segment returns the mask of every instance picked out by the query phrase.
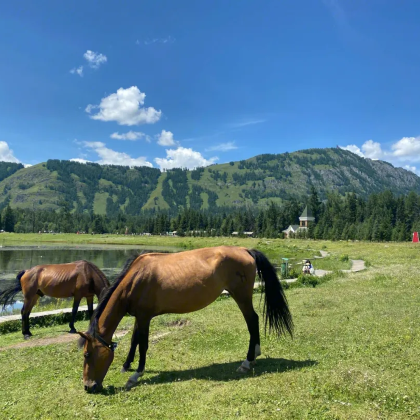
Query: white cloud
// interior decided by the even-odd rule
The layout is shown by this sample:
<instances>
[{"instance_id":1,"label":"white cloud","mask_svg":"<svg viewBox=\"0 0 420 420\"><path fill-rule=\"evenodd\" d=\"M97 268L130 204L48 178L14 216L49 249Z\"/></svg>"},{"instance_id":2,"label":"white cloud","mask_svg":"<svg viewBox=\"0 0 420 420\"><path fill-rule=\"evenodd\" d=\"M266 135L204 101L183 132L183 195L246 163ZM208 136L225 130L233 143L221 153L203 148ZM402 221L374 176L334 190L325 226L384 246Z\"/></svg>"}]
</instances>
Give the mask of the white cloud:
<instances>
[{"instance_id":1,"label":"white cloud","mask_svg":"<svg viewBox=\"0 0 420 420\"><path fill-rule=\"evenodd\" d=\"M162 146L171 146L176 145L176 143L173 138L173 133L169 131L163 130L162 131L162 132L156 136L158 140L157 143Z\"/></svg>"},{"instance_id":2,"label":"white cloud","mask_svg":"<svg viewBox=\"0 0 420 420\"><path fill-rule=\"evenodd\" d=\"M79 66L81 67L71 69L70 72L71 73L73 74L77 74L81 77L83 77L83 66Z\"/></svg>"},{"instance_id":3,"label":"white cloud","mask_svg":"<svg viewBox=\"0 0 420 420\"><path fill-rule=\"evenodd\" d=\"M379 159L383 157L384 157L384 153L382 150L380 143L376 142L372 140L367 140L362 146L362 150L365 156L366 157L375 160Z\"/></svg>"},{"instance_id":4,"label":"white cloud","mask_svg":"<svg viewBox=\"0 0 420 420\"><path fill-rule=\"evenodd\" d=\"M189 148L178 147L177 149L166 149L166 158L155 158L154 160L161 170L165 169L182 168L194 169L194 168L207 166L215 163L218 159L217 157L213 157L207 160L200 153Z\"/></svg>"},{"instance_id":5,"label":"white cloud","mask_svg":"<svg viewBox=\"0 0 420 420\"><path fill-rule=\"evenodd\" d=\"M411 161L420 161L420 137L404 137L390 147L393 151L393 155L399 158L404 158Z\"/></svg>"},{"instance_id":6,"label":"white cloud","mask_svg":"<svg viewBox=\"0 0 420 420\"><path fill-rule=\"evenodd\" d=\"M348 150L362 157L374 160L382 159L389 162L396 167L402 167L420 176L420 170L415 166L413 166L409 163L420 162L420 137L404 137L394 143L388 148L385 150L379 142L375 142L371 140L366 141L360 148L355 145L348 145L344 147L340 146L341 149Z\"/></svg>"},{"instance_id":7,"label":"white cloud","mask_svg":"<svg viewBox=\"0 0 420 420\"><path fill-rule=\"evenodd\" d=\"M118 152L111 149L107 148L105 144L101 142L83 142L84 146L90 149L96 153L101 159L96 162L97 163L105 165L106 164L118 165L127 166L143 166L154 167L151 163L147 161L145 157L132 158L131 156L123 152Z\"/></svg>"},{"instance_id":8,"label":"white cloud","mask_svg":"<svg viewBox=\"0 0 420 420\"><path fill-rule=\"evenodd\" d=\"M81 158L73 158L69 160L71 161L85 164L90 162L91 161Z\"/></svg>"},{"instance_id":9,"label":"white cloud","mask_svg":"<svg viewBox=\"0 0 420 420\"><path fill-rule=\"evenodd\" d=\"M420 171L414 166L406 165L404 165L404 169L405 169L414 173L417 175L420 175Z\"/></svg>"},{"instance_id":10,"label":"white cloud","mask_svg":"<svg viewBox=\"0 0 420 420\"><path fill-rule=\"evenodd\" d=\"M219 144L205 149L207 151L220 151L224 152L236 149L238 148L233 141L232 142L228 142Z\"/></svg>"},{"instance_id":11,"label":"white cloud","mask_svg":"<svg viewBox=\"0 0 420 420\"><path fill-rule=\"evenodd\" d=\"M369 158L373 160L376 160L384 157L386 154L382 149L380 143L376 142L372 140L368 140L361 146L361 150L358 146L354 145L340 146L341 149L349 151L356 154L361 157Z\"/></svg>"},{"instance_id":12,"label":"white cloud","mask_svg":"<svg viewBox=\"0 0 420 420\"><path fill-rule=\"evenodd\" d=\"M135 141L143 138L148 142L150 142L150 136L149 136L144 133L140 132L128 131L130 132L119 134L118 132L112 133L110 137L113 139L120 140L124 140Z\"/></svg>"},{"instance_id":13,"label":"white cloud","mask_svg":"<svg viewBox=\"0 0 420 420\"><path fill-rule=\"evenodd\" d=\"M360 148L355 145L349 145L347 146L343 146L345 147L340 146L341 149L350 151L351 152L355 154L356 154L361 157L365 157Z\"/></svg>"},{"instance_id":14,"label":"white cloud","mask_svg":"<svg viewBox=\"0 0 420 420\"><path fill-rule=\"evenodd\" d=\"M83 55L86 60L89 64L89 66L96 69L100 67L100 65L101 65L107 62L107 57L104 55L100 53L94 52L88 49L84 55Z\"/></svg>"},{"instance_id":15,"label":"white cloud","mask_svg":"<svg viewBox=\"0 0 420 420\"><path fill-rule=\"evenodd\" d=\"M158 121L161 116L161 112L152 107L146 108L142 107L146 95L139 90L136 85L126 89L120 88L114 93L102 99L99 105L95 105L89 104L85 110L87 113L91 113L93 109L99 109L98 113L89 117L93 119L104 121L114 121L121 125L125 125L129 126L143 124L152 124Z\"/></svg>"},{"instance_id":16,"label":"white cloud","mask_svg":"<svg viewBox=\"0 0 420 420\"><path fill-rule=\"evenodd\" d=\"M8 143L4 141L0 141L0 161L9 162L20 163L20 161L14 156L13 152L14 151L9 148Z\"/></svg>"}]
</instances>

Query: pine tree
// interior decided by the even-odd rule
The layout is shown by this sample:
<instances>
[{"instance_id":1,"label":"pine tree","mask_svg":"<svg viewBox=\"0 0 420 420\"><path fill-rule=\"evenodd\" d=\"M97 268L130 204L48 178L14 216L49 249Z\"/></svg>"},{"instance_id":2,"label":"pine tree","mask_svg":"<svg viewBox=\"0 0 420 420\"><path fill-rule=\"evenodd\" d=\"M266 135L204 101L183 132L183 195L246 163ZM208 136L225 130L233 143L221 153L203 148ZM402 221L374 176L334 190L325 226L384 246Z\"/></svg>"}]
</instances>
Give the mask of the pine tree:
<instances>
[{"instance_id":1,"label":"pine tree","mask_svg":"<svg viewBox=\"0 0 420 420\"><path fill-rule=\"evenodd\" d=\"M7 232L14 232L15 220L14 214L13 211L9 205L8 205L4 211L3 215L4 225L4 230Z\"/></svg>"}]
</instances>

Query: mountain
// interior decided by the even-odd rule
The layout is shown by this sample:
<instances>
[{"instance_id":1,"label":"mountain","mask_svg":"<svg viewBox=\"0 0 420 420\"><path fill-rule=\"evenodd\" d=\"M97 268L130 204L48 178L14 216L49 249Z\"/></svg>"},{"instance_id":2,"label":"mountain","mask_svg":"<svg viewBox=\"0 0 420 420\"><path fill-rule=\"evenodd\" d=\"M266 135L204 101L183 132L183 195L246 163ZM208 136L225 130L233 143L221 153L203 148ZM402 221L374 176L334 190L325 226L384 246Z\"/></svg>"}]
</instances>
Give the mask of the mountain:
<instances>
[{"instance_id":1,"label":"mountain","mask_svg":"<svg viewBox=\"0 0 420 420\"><path fill-rule=\"evenodd\" d=\"M112 216L122 211L128 214L137 214L142 210L169 210L176 213L180 206L198 209L210 209L248 205L264 206L270 201L280 203L294 197L298 199L309 194L310 186L314 185L321 198L325 198L328 192L335 191L342 195L352 191L364 197L372 193L389 190L398 195L414 191L420 193L420 178L413 173L401 168L396 168L387 162L362 158L348 151L337 148L324 149L311 149L281 154L265 154L241 161L213 165L193 170L176 169L164 172L155 168L141 167L132 168L112 165L86 164L70 161L52 160L27 168L15 164L0 162L0 209L6 206L52 210L58 209L65 201L75 211L85 211L93 209L95 213Z\"/></svg>"}]
</instances>

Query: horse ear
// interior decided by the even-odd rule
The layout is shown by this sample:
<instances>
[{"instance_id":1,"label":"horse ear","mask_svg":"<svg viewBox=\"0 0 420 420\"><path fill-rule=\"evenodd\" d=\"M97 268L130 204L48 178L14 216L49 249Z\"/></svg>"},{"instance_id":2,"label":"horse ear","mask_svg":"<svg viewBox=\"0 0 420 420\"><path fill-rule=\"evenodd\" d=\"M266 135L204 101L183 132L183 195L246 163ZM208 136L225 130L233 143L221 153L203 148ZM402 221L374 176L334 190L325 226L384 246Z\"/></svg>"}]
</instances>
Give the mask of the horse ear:
<instances>
[{"instance_id":1,"label":"horse ear","mask_svg":"<svg viewBox=\"0 0 420 420\"><path fill-rule=\"evenodd\" d=\"M78 341L78 344L79 348L82 348L84 345L86 341L86 340L91 341L92 341L92 337L87 333L85 333L78 331L77 333L81 336Z\"/></svg>"},{"instance_id":2,"label":"horse ear","mask_svg":"<svg viewBox=\"0 0 420 420\"><path fill-rule=\"evenodd\" d=\"M86 340L90 340L91 338L89 334L78 331L77 332L80 336Z\"/></svg>"}]
</instances>

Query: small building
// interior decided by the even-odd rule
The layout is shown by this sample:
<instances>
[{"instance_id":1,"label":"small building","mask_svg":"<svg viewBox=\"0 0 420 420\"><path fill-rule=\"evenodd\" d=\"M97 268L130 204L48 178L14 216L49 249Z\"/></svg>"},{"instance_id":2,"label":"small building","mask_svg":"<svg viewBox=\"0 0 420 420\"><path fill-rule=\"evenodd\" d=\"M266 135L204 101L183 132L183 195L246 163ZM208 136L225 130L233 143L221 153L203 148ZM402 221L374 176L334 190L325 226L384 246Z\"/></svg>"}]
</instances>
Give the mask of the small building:
<instances>
[{"instance_id":1,"label":"small building","mask_svg":"<svg viewBox=\"0 0 420 420\"><path fill-rule=\"evenodd\" d=\"M306 206L301 215L299 218L299 225L291 225L286 229L282 231L284 234L285 238L290 238L292 233L292 235L294 235L299 232L306 231L308 228L310 223L315 221L315 219L310 209Z\"/></svg>"},{"instance_id":2,"label":"small building","mask_svg":"<svg viewBox=\"0 0 420 420\"><path fill-rule=\"evenodd\" d=\"M290 236L290 234L294 234L298 231L299 227L299 225L289 225L289 227L281 232L285 233L284 234L285 238L289 238Z\"/></svg>"},{"instance_id":3,"label":"small building","mask_svg":"<svg viewBox=\"0 0 420 420\"><path fill-rule=\"evenodd\" d=\"M300 228L304 228L307 229L309 224L309 222L314 222L315 220L312 213L310 209L309 210L307 205L299 218L300 224Z\"/></svg>"}]
</instances>

